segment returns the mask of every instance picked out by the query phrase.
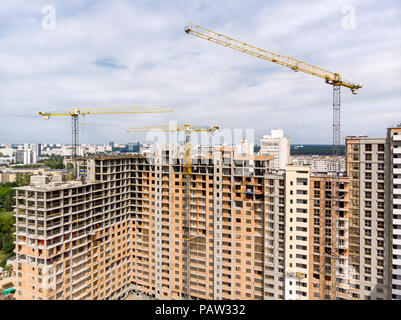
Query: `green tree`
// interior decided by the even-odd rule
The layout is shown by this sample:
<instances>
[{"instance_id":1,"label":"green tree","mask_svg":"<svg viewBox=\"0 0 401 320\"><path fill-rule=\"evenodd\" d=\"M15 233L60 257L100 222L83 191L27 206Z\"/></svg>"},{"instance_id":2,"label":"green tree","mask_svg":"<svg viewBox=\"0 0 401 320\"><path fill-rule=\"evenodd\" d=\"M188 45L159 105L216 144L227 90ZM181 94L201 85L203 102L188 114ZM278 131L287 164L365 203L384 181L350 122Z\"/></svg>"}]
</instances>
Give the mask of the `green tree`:
<instances>
[{"instance_id":1,"label":"green tree","mask_svg":"<svg viewBox=\"0 0 401 320\"><path fill-rule=\"evenodd\" d=\"M25 186L30 184L30 180L31 174L25 173L17 173L16 176L16 183L18 187Z\"/></svg>"},{"instance_id":2,"label":"green tree","mask_svg":"<svg viewBox=\"0 0 401 320\"><path fill-rule=\"evenodd\" d=\"M61 157L55 157L53 156L48 159L46 159L39 162L42 163L47 167L49 167L52 169L64 169L63 158Z\"/></svg>"},{"instance_id":3,"label":"green tree","mask_svg":"<svg viewBox=\"0 0 401 320\"><path fill-rule=\"evenodd\" d=\"M15 227L14 229L15 217L10 213L6 213L2 212L4 213L0 213L0 250L5 254L8 256L12 254L14 249L14 233Z\"/></svg>"},{"instance_id":4,"label":"green tree","mask_svg":"<svg viewBox=\"0 0 401 320\"><path fill-rule=\"evenodd\" d=\"M12 230L11 230L6 234L4 235L2 241L2 245L1 243L3 253L7 254L8 255L12 254L15 246L14 245L14 236L12 232Z\"/></svg>"},{"instance_id":5,"label":"green tree","mask_svg":"<svg viewBox=\"0 0 401 320\"><path fill-rule=\"evenodd\" d=\"M15 183L3 183L5 184L0 184L0 211L12 211L12 207L14 204L14 200L15 190L12 189L18 185Z\"/></svg>"},{"instance_id":6,"label":"green tree","mask_svg":"<svg viewBox=\"0 0 401 320\"><path fill-rule=\"evenodd\" d=\"M14 198L15 190L11 190L13 191L10 195L10 193L6 196L4 201L3 204L5 211L10 212L13 210L14 202L15 201Z\"/></svg>"}]
</instances>

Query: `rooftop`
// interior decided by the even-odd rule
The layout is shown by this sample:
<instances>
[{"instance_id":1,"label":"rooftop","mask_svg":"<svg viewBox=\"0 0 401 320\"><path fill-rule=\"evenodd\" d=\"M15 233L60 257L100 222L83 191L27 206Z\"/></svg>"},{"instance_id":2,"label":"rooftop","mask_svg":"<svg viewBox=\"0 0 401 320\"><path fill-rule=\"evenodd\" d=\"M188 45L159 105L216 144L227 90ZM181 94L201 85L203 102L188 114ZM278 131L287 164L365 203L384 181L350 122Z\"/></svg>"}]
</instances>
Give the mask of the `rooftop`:
<instances>
[{"instance_id":1,"label":"rooftop","mask_svg":"<svg viewBox=\"0 0 401 320\"><path fill-rule=\"evenodd\" d=\"M27 191L44 191L42 192L61 190L76 187L80 187L90 185L95 183L88 182L84 183L79 180L73 180L71 181L61 181L45 183L46 182L40 183L31 183L31 184L27 186L19 187L15 188L16 190Z\"/></svg>"}]
</instances>

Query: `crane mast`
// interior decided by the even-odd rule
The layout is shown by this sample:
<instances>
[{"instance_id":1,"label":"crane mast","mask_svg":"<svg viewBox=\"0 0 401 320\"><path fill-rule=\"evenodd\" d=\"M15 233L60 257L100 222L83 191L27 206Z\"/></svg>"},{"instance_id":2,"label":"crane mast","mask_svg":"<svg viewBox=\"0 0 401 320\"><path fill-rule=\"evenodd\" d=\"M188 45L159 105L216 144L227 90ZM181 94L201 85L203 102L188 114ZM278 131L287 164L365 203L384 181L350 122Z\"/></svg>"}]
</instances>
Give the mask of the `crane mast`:
<instances>
[{"instance_id":1,"label":"crane mast","mask_svg":"<svg viewBox=\"0 0 401 320\"><path fill-rule=\"evenodd\" d=\"M183 167L182 171L185 184L183 196L183 268L184 272L182 286L182 294L183 298L189 300L191 296L191 245L195 239L202 236L191 236L191 218L190 201L191 199L190 188L192 169L192 148L190 139L193 132L205 132L212 134L220 128L218 126L204 127L197 127L186 124L183 125L171 126L167 125L161 126L150 126L128 129L127 132L147 132L152 131L173 132L177 132L181 131L184 132L185 138L183 148Z\"/></svg>"},{"instance_id":2,"label":"crane mast","mask_svg":"<svg viewBox=\"0 0 401 320\"><path fill-rule=\"evenodd\" d=\"M341 87L349 88L353 94L357 94L358 89L362 88L362 85L350 82L346 80L338 73L332 72L327 70L288 56L277 54L234 39L211 30L199 26L191 23L184 28L186 33L209 41L256 57L268 61L275 63L288 68L294 71L299 71L324 79L326 83L333 86L333 101L332 110L333 114L332 135L332 150L334 171L334 175L332 193L332 220L335 220L335 232L337 237L337 228L339 209L339 193L338 189L340 172L340 168L338 159L341 154ZM339 259L341 256L338 249L337 244L334 244L335 250L325 255L329 258L335 260ZM336 299L336 288L333 288L332 296ZM337 277L336 280L336 287L337 285Z\"/></svg>"}]
</instances>

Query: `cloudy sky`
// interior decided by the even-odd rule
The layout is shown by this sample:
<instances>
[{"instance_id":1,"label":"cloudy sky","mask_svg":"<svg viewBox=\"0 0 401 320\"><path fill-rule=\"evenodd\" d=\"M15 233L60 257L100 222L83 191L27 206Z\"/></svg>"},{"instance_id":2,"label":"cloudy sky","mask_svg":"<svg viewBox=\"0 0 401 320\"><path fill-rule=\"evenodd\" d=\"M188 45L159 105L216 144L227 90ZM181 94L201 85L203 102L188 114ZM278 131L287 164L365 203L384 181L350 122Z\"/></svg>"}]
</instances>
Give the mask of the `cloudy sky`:
<instances>
[{"instance_id":1,"label":"cloudy sky","mask_svg":"<svg viewBox=\"0 0 401 320\"><path fill-rule=\"evenodd\" d=\"M282 128L293 143L331 143L332 107L332 88L321 79L300 72L295 73L285 68L186 34L184 28L188 21L268 50L293 57L342 74L345 78L363 85L358 95L354 96L346 89L342 89L342 136L364 134L374 137L384 137L386 127L401 122L401 5L399 0L276 0L162 0L96 0L43 1L39 0L1 0L0 6L0 143L71 143L71 120L63 117L42 120L37 111L55 111L78 106L148 106L173 107L173 114L87 116L84 120L85 126L82 143L128 142L143 139L145 134L126 133L126 129L140 126L166 124L170 120L204 126L215 125L231 129L254 129L256 141L273 128ZM55 9L55 28L48 28L53 20L49 19L48 4Z\"/></svg>"}]
</instances>

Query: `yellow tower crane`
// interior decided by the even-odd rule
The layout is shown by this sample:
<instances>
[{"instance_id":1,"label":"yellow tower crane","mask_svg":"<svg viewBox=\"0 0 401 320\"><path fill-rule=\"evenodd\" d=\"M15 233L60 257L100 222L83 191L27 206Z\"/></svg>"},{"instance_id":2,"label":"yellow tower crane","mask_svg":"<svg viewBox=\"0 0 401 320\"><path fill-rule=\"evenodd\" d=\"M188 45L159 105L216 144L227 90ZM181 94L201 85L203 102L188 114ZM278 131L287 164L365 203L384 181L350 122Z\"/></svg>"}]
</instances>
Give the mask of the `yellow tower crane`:
<instances>
[{"instance_id":1,"label":"yellow tower crane","mask_svg":"<svg viewBox=\"0 0 401 320\"><path fill-rule=\"evenodd\" d=\"M50 112L38 112L44 119L48 119L53 116L70 116L72 120L72 157L75 167L75 171L74 175L75 177L78 170L77 165L77 161L79 141L79 127L78 122L80 114L82 116L98 114L119 114L142 113L161 113L172 112L171 108L151 107L153 108L135 107L113 107L93 108L95 107L87 108L80 108L72 108L69 110Z\"/></svg>"},{"instance_id":2,"label":"yellow tower crane","mask_svg":"<svg viewBox=\"0 0 401 320\"><path fill-rule=\"evenodd\" d=\"M333 110L332 143L332 153L334 157L333 161L335 176L333 189L332 208L335 213L332 216L333 220L337 219L334 224L337 225L338 220L337 218L339 213L338 180L340 168L339 167L338 156L340 155L341 137L341 123L340 119L341 101L341 87L349 88L353 94L357 94L358 89L362 88L362 85L347 81L341 75L293 58L284 55L276 54L221 34L190 23L185 28L186 33L215 43L224 46L237 50L264 60L272 62L283 66L295 71L300 71L324 79L326 83L333 86ZM341 256L337 247L333 253L325 255L331 259L337 259ZM336 288L333 289L333 298L336 299Z\"/></svg>"},{"instance_id":3,"label":"yellow tower crane","mask_svg":"<svg viewBox=\"0 0 401 320\"><path fill-rule=\"evenodd\" d=\"M199 235L195 236L191 236L190 199L190 185L192 169L192 149L190 139L191 133L198 132L205 132L212 134L220 128L218 126L204 127L199 127L186 124L174 126L167 125L157 126L149 126L137 128L132 128L126 131L129 132L147 132L151 131L174 132L184 132L185 136L185 142L183 148L183 168L182 172L185 179L185 185L183 199L183 248L184 252L183 257L183 269L185 273L183 277L182 292L184 299L190 299L191 293L190 284L191 278L190 274L191 268L191 241L192 241L200 237Z\"/></svg>"},{"instance_id":4,"label":"yellow tower crane","mask_svg":"<svg viewBox=\"0 0 401 320\"><path fill-rule=\"evenodd\" d=\"M340 144L341 140L340 133L340 109L341 99L340 88L343 87L349 88L353 94L357 94L358 90L363 87L359 84L355 84L344 79L339 73L335 73L299 60L286 56L270 52L221 34L190 23L185 28L185 32L194 36L205 39L210 41L248 54L278 64L296 71L300 71L324 79L325 82L333 86L333 155L336 156L340 155Z\"/></svg>"}]
</instances>

